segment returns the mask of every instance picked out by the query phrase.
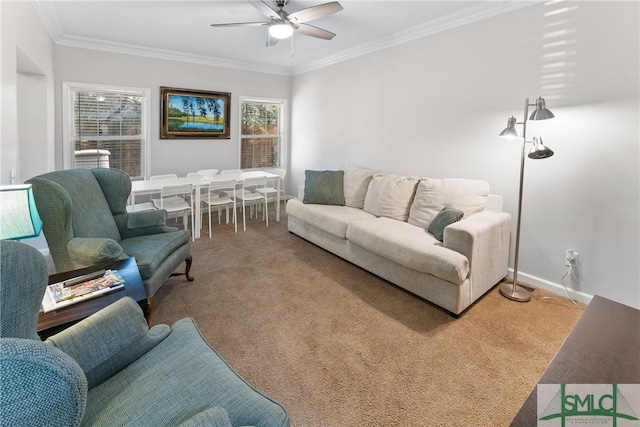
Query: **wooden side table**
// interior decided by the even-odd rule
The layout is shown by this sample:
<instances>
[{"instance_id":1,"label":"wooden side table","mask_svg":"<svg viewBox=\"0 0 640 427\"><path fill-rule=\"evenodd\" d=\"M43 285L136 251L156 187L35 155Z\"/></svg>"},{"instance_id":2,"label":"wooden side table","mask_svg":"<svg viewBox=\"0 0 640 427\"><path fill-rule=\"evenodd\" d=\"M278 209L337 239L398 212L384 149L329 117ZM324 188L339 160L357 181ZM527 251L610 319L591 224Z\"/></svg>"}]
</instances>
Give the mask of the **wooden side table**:
<instances>
[{"instance_id":1,"label":"wooden side table","mask_svg":"<svg viewBox=\"0 0 640 427\"><path fill-rule=\"evenodd\" d=\"M137 265L134 257L123 260L56 274L49 277L48 285L101 270L108 269L117 270L125 282L123 289L80 302L48 313L40 312L37 327L37 331L42 340L63 330L118 300L126 296L133 298L141 307L147 317L147 297Z\"/></svg>"},{"instance_id":2,"label":"wooden side table","mask_svg":"<svg viewBox=\"0 0 640 427\"><path fill-rule=\"evenodd\" d=\"M599 296L595 296L578 322L557 353L537 384L640 384L640 310L609 300ZM531 393L510 425L513 427L527 427L537 425L537 386Z\"/></svg>"}]
</instances>

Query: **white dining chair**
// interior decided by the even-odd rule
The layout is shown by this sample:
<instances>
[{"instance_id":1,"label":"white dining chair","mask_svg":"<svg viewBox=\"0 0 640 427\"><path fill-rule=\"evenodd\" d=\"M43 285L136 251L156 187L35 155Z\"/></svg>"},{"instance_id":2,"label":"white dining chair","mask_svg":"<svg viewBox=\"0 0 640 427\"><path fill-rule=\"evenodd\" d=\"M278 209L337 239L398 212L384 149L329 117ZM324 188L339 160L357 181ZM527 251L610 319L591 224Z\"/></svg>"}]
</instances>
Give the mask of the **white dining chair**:
<instances>
[{"instance_id":1,"label":"white dining chair","mask_svg":"<svg viewBox=\"0 0 640 427\"><path fill-rule=\"evenodd\" d=\"M154 175L150 176L149 180L164 179L172 179L177 178L177 174L163 174L159 175Z\"/></svg>"},{"instance_id":2,"label":"white dining chair","mask_svg":"<svg viewBox=\"0 0 640 427\"><path fill-rule=\"evenodd\" d=\"M287 171L284 169L279 168L269 171L279 176L275 179L269 179L266 188L257 188L255 191L264 195L267 199L267 204L271 201L277 204L278 200L285 201L285 179Z\"/></svg>"},{"instance_id":3,"label":"white dining chair","mask_svg":"<svg viewBox=\"0 0 640 427\"><path fill-rule=\"evenodd\" d=\"M212 228L211 213L212 207L217 207L218 213L218 221L220 224L220 211L222 207L226 207L226 223L229 224L229 209L232 208L232 220L236 234L237 232L237 223L236 202L235 195L236 181L232 179L228 180L214 181L210 182L207 188L207 194L206 198L201 200L201 203L207 206L209 226L209 237L212 238ZM235 196L229 196L229 193L233 194Z\"/></svg>"},{"instance_id":4,"label":"white dining chair","mask_svg":"<svg viewBox=\"0 0 640 427\"><path fill-rule=\"evenodd\" d=\"M159 209L163 209L167 211L167 218L173 218L182 216L185 229L188 229L188 216L191 215L191 226L192 240L195 240L195 219L193 201L192 195L193 189L193 184L184 184L182 185L162 186L159 199L152 199L153 204Z\"/></svg>"},{"instance_id":5,"label":"white dining chair","mask_svg":"<svg viewBox=\"0 0 640 427\"><path fill-rule=\"evenodd\" d=\"M267 199L263 194L256 192L252 192L247 189L248 187L253 188L266 188L267 178L247 178L242 181L242 186L240 191L236 191L236 200L240 200L242 204L243 226L243 230L246 231L246 204L249 203L251 210L251 205L256 205L261 202L264 209L263 217L266 222L266 226L268 227L268 220Z\"/></svg>"},{"instance_id":6,"label":"white dining chair","mask_svg":"<svg viewBox=\"0 0 640 427\"><path fill-rule=\"evenodd\" d=\"M218 173L218 169L201 169L196 172L204 177L210 177L215 175Z\"/></svg>"}]
</instances>

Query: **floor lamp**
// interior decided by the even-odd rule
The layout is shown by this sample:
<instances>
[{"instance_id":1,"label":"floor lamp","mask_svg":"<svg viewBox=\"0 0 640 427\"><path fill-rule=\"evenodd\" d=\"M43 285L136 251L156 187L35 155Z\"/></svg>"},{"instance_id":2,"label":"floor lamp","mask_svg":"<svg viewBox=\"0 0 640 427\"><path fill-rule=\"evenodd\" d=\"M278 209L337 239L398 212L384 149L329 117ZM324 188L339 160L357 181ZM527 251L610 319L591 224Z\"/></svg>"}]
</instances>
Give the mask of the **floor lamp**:
<instances>
[{"instance_id":1,"label":"floor lamp","mask_svg":"<svg viewBox=\"0 0 640 427\"><path fill-rule=\"evenodd\" d=\"M552 150L543 145L542 139L538 136L534 136L532 141L527 141L526 130L528 120L543 120L553 118L554 114L546 108L545 101L542 97L539 97L534 104L529 103L529 98L525 98L524 109L524 117L522 122L516 122L516 118L512 116L508 121L507 127L500 134L501 137L512 138L522 138L521 162L520 171L518 206L516 229L515 253L513 275L513 284L505 283L501 284L499 290L500 294L509 299L521 302L526 302L531 300L531 294L517 283L519 252L521 219L525 158L525 148L528 143L534 144L528 155L529 158L536 159L542 159L550 157L555 153ZM517 124L522 125L522 137L517 133L516 126ZM528 115L529 107L535 107L535 109L530 116Z\"/></svg>"}]
</instances>

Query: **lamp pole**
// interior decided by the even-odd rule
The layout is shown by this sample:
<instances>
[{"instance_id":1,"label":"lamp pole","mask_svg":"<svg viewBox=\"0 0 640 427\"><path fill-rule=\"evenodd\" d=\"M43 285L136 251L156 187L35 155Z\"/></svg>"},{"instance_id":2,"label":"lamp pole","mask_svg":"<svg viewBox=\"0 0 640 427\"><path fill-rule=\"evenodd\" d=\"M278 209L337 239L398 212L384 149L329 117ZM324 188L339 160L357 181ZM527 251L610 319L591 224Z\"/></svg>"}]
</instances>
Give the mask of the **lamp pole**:
<instances>
[{"instance_id":1,"label":"lamp pole","mask_svg":"<svg viewBox=\"0 0 640 427\"><path fill-rule=\"evenodd\" d=\"M520 172L518 204L516 227L515 255L514 262L513 281L512 285L504 283L500 286L499 291L504 297L517 301L524 302L530 301L531 297L530 293L526 290L518 286L517 281L518 270L519 250L520 239L521 217L523 192L525 160L526 130L528 115L528 111L530 104L527 97L524 104L524 116L522 124L523 128L522 139Z\"/></svg>"}]
</instances>

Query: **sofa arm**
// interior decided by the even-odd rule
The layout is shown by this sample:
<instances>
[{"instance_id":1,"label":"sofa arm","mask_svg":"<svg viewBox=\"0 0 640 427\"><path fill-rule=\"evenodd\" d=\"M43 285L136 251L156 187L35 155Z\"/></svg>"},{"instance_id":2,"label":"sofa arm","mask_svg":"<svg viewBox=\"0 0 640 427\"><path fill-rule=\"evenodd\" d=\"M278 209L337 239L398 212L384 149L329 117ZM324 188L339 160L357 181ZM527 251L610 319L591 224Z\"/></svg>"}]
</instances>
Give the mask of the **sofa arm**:
<instances>
[{"instance_id":1,"label":"sofa arm","mask_svg":"<svg viewBox=\"0 0 640 427\"><path fill-rule=\"evenodd\" d=\"M509 252L511 215L505 212L483 211L448 226L444 231L443 246L458 252L466 256L469 262L470 270L469 276L472 287L472 301L481 295L507 275Z\"/></svg>"},{"instance_id":2,"label":"sofa arm","mask_svg":"<svg viewBox=\"0 0 640 427\"><path fill-rule=\"evenodd\" d=\"M76 269L119 260L124 259L128 257L120 245L115 240L108 238L73 238L67 244L67 249Z\"/></svg>"},{"instance_id":3,"label":"sofa arm","mask_svg":"<svg viewBox=\"0 0 640 427\"><path fill-rule=\"evenodd\" d=\"M99 384L136 360L143 355L169 335L171 329L166 325L157 325L149 329L141 309L133 299L125 297L80 322L61 332L50 337L47 341L52 343L58 348L73 358L80 366L86 375L89 389Z\"/></svg>"}]
</instances>

